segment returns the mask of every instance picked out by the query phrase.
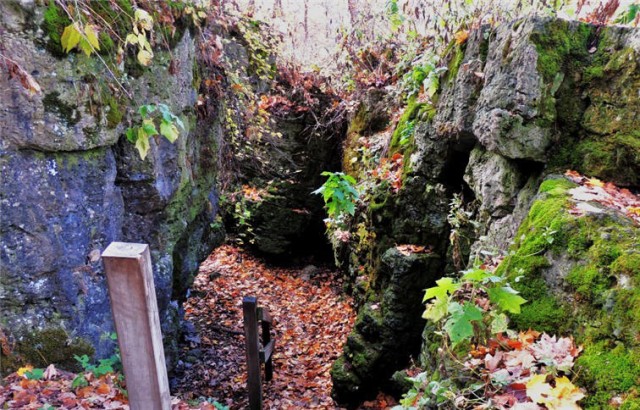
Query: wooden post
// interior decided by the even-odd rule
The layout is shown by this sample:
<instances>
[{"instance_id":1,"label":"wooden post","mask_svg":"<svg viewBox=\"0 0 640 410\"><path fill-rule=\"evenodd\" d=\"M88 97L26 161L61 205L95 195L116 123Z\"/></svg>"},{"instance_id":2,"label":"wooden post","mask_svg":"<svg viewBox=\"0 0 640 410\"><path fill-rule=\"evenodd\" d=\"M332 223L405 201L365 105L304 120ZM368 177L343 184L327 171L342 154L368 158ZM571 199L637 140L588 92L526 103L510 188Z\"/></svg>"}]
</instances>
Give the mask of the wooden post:
<instances>
[{"instance_id":1,"label":"wooden post","mask_svg":"<svg viewBox=\"0 0 640 410\"><path fill-rule=\"evenodd\" d=\"M257 298L248 296L243 298L243 310L247 364L248 377L247 381L249 400L249 406L250 410L262 410L262 395L260 365L260 358L259 354L260 350L257 328Z\"/></svg>"},{"instance_id":2,"label":"wooden post","mask_svg":"<svg viewBox=\"0 0 640 410\"><path fill-rule=\"evenodd\" d=\"M120 349L131 410L171 410L170 395L154 284L150 252L147 244L112 242L102 254L106 272L112 311Z\"/></svg>"}]
</instances>

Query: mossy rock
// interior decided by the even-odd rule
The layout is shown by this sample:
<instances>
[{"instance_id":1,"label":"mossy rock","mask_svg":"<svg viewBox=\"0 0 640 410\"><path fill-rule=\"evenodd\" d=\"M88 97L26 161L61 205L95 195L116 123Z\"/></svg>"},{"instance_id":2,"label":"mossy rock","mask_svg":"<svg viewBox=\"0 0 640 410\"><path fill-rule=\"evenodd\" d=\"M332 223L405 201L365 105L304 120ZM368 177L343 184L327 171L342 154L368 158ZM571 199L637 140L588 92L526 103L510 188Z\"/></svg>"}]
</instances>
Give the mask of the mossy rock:
<instances>
[{"instance_id":1,"label":"mossy rock","mask_svg":"<svg viewBox=\"0 0 640 410\"><path fill-rule=\"evenodd\" d=\"M627 406L638 398L627 393L640 382L640 266L640 250L636 248L640 238L640 228L629 219L613 210L591 215L575 216L569 212L574 201L568 191L575 185L563 178L557 177L544 181L527 217L520 226L512 252L498 267L498 272L512 277L523 276L515 286L528 301L522 308L521 314L512 316L512 324L520 330L533 329L550 333L573 336L585 349L576 364L577 383L588 390L584 408L606 408L612 398L617 397Z\"/></svg>"},{"instance_id":2,"label":"mossy rock","mask_svg":"<svg viewBox=\"0 0 640 410\"><path fill-rule=\"evenodd\" d=\"M78 371L82 370L73 355L86 355L91 357L94 353L94 348L87 342L80 338L72 338L64 329L55 327L29 333L16 342L10 354L6 356L3 348L0 360L0 374L5 375L18 370L19 367L29 364L37 368L43 368L53 364L62 369L70 371Z\"/></svg>"},{"instance_id":3,"label":"mossy rock","mask_svg":"<svg viewBox=\"0 0 640 410\"><path fill-rule=\"evenodd\" d=\"M61 44L61 37L65 27L72 23L63 9L57 5L55 0L49 0L47 8L44 13L44 17L42 25L43 30L47 35L49 39L46 45L49 52L55 56L62 57L66 55Z\"/></svg>"}]
</instances>

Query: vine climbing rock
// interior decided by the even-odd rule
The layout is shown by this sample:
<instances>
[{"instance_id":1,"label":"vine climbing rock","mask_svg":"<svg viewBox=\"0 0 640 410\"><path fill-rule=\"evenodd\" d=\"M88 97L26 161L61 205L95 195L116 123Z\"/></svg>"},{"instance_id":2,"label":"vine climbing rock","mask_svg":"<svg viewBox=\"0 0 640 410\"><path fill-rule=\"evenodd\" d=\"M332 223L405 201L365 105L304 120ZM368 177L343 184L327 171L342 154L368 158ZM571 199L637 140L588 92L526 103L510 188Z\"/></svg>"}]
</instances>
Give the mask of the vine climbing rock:
<instances>
[{"instance_id":1,"label":"vine climbing rock","mask_svg":"<svg viewBox=\"0 0 640 410\"><path fill-rule=\"evenodd\" d=\"M420 317L423 292L412 289L433 286L434 280L463 268L475 256L516 253L497 268L508 275L526 275L517 287L529 302L512 320L518 328L569 333L585 346L580 376L591 395L586 400L589 408L605 408L610 400L637 405L637 393L627 390L640 379L637 333L633 318L637 309L639 272L637 263L637 223L612 209L577 217L571 209L570 181L559 175L570 169L638 191L640 187L640 68L640 29L599 26L550 18L529 18L471 32L466 42L454 46L444 60L449 66L442 78L434 113L426 106L411 100L396 127L401 130L412 120L413 140L408 149L391 145L391 149L411 159L403 171L403 187L396 193L380 188L371 195L370 203L353 217L352 242L339 244L340 262L354 278L356 301L360 301L358 317L343 354L333 367L334 394L340 402L354 402L382 388L393 389L391 375L420 354L424 366L433 373L441 364L433 342L437 337ZM398 290L388 278L389 261L396 243L428 248L433 261L422 268L422 276ZM385 327L381 324L404 307L414 305L419 312L402 316L405 328ZM406 329L424 328L421 353L419 336ZM363 232L376 239L372 244L365 241ZM615 371L604 364L621 363ZM616 380L610 386L598 380ZM376 136L359 135L375 142ZM542 248L530 248L535 240Z\"/></svg>"},{"instance_id":2,"label":"vine climbing rock","mask_svg":"<svg viewBox=\"0 0 640 410\"><path fill-rule=\"evenodd\" d=\"M139 67L125 85L137 101L163 101L190 127L173 145L164 140L152 141L148 159L141 161L133 146L123 138L125 116L139 108L121 93L117 84L108 85L110 77L99 59L72 52L67 55L52 49L68 21L56 2L40 5L40 2L0 1L3 47L2 53L28 72L39 85L42 91L30 93L16 79L0 76L0 119L4 135L0 143L1 188L0 255L0 327L14 348L12 352L2 351L2 373L10 372L26 361L38 367L67 361L75 354L94 353L99 357L108 356L114 349L114 342L102 335L113 328L100 253L113 240L147 243L151 246L157 297L167 342L168 357L176 346L179 313L176 301L186 290L199 264L222 239L223 231L210 225L217 212L218 194L214 188L216 171L215 148L223 134L220 118L197 119L194 110L197 92L193 75L197 66L196 45L188 30L176 42L172 50L156 50L156 63L147 68ZM170 58L181 63L169 71Z\"/></svg>"}]
</instances>

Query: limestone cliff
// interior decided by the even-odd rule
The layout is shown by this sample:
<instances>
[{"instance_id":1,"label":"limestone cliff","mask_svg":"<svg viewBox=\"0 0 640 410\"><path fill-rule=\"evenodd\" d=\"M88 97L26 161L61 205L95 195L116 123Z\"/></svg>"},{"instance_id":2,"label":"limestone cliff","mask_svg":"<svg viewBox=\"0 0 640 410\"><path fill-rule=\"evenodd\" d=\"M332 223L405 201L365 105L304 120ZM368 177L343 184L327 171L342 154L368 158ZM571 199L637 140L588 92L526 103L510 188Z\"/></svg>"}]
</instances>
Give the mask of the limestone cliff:
<instances>
[{"instance_id":1,"label":"limestone cliff","mask_svg":"<svg viewBox=\"0 0 640 410\"><path fill-rule=\"evenodd\" d=\"M153 65L147 69L128 61L123 84L139 103L166 103L188 126L174 145L163 139L151 140L151 151L144 162L124 136L125 118L138 109L121 94L98 57L59 53L62 12L52 1L47 8L27 1L2 1L0 6L3 52L31 74L42 88L42 93L30 94L15 80L3 74L0 79L1 166L0 221L0 313L0 327L14 349L15 357L41 366L51 362L73 363L72 354L95 351L99 357L113 350L112 342L102 335L113 328L100 253L112 241L143 242L151 245L157 296L169 350L176 341L178 300L184 294L199 263L223 237L221 228L212 228L219 204L215 183L219 141L222 137L222 120L216 116L200 117L196 116L197 81L196 42L188 30L181 30L172 49L157 50ZM3 372L12 370L17 362L2 356Z\"/></svg>"},{"instance_id":2,"label":"limestone cliff","mask_svg":"<svg viewBox=\"0 0 640 410\"><path fill-rule=\"evenodd\" d=\"M634 393L624 395L640 374L638 330L631 312L637 310L638 286L637 246L640 240L637 226L623 216L607 213L607 217L586 215L580 222L568 214L566 190L552 191L562 205L543 218L541 209L550 199L551 175L572 169L637 190L640 158L640 98L640 30L597 26L554 19L527 19L472 32L467 42L452 48L434 107L411 100L388 143L388 152L403 158L402 187L396 192L383 184L372 191L350 225L351 240L337 244L337 255L356 283L356 293L360 299L360 313L343 355L333 368L334 394L343 401L372 394L381 385L391 387L390 376L422 351L423 365L436 369L440 364L429 326L420 337L425 322L420 319L423 291L439 278L465 268L470 257L483 253L516 255L505 259L498 269L508 275L524 274L527 279L518 286L530 303L512 320L518 328L538 327L573 335L585 348L581 375L592 397L586 404L599 409L615 396L636 404ZM388 136L358 132L347 137L345 157L359 159L363 147L374 150ZM613 376L603 365L616 360L624 362L613 385L599 383L597 378ZM545 229L559 232L554 245L531 249L529 241L540 241ZM377 111L369 104L353 120L357 125L366 113ZM604 230L610 243L604 246L597 231ZM350 168L349 173L364 175L366 169ZM619 320L605 319L620 309ZM596 294L584 295L598 283ZM527 259L533 251L537 264Z\"/></svg>"}]
</instances>

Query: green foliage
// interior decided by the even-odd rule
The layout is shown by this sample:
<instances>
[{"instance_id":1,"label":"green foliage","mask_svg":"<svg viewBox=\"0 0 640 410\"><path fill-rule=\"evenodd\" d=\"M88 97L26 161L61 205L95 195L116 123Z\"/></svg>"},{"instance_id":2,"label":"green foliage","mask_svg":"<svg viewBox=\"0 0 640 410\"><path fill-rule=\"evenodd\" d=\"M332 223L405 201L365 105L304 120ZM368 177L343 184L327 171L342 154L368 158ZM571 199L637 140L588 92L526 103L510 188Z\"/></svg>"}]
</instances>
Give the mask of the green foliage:
<instances>
[{"instance_id":1,"label":"green foliage","mask_svg":"<svg viewBox=\"0 0 640 410\"><path fill-rule=\"evenodd\" d=\"M459 303L454 301L448 304L447 309L449 316L444 325L444 328L454 345L464 340L469 339L474 335L474 323L477 324L483 319L483 312L474 304L470 302L465 302L463 306Z\"/></svg>"},{"instance_id":2,"label":"green foliage","mask_svg":"<svg viewBox=\"0 0 640 410\"><path fill-rule=\"evenodd\" d=\"M125 134L127 138L130 142L135 144L135 147L138 151L142 160L145 159L150 148L149 138L156 135L162 135L173 144L179 136L180 132L178 127L185 131L185 125L180 118L172 113L169 107L165 104L148 104L140 106L138 112L143 120L141 125L128 128ZM160 132L158 132L156 125L159 121Z\"/></svg>"},{"instance_id":3,"label":"green foliage","mask_svg":"<svg viewBox=\"0 0 640 410\"><path fill-rule=\"evenodd\" d=\"M405 92L408 98L418 94L423 89L429 99L433 98L437 92L440 85L440 74L448 69L439 65L440 59L437 54L426 53L418 58L413 64L411 68L402 78L401 87Z\"/></svg>"},{"instance_id":4,"label":"green foliage","mask_svg":"<svg viewBox=\"0 0 640 410\"><path fill-rule=\"evenodd\" d=\"M436 286L426 290L423 302L433 300L427 305L423 317L439 325L444 318L443 329L454 346L464 341L483 342L489 334L493 334L505 331L507 326L506 312L516 314L520 313L520 306L526 302L506 281L504 277L496 275L479 268L475 268L464 272L462 277L458 280L446 277L437 281Z\"/></svg>"},{"instance_id":5,"label":"green foliage","mask_svg":"<svg viewBox=\"0 0 640 410\"><path fill-rule=\"evenodd\" d=\"M415 121L409 121L406 125L401 131L400 134L400 138L398 142L398 144L402 147L408 144L413 136L415 131Z\"/></svg>"},{"instance_id":6,"label":"green foliage","mask_svg":"<svg viewBox=\"0 0 640 410\"><path fill-rule=\"evenodd\" d=\"M630 24L634 22L638 17L640 13L640 4L630 4L625 12L622 13L615 21L616 24Z\"/></svg>"},{"instance_id":7,"label":"green foliage","mask_svg":"<svg viewBox=\"0 0 640 410\"><path fill-rule=\"evenodd\" d=\"M325 171L321 175L328 177L327 181L318 189L312 192L315 194L322 194L328 215L330 219L337 220L342 218L347 214L353 216L355 213L355 204L359 197L359 192L355 189L356 181L352 176L339 172L332 172Z\"/></svg>"},{"instance_id":8,"label":"green foliage","mask_svg":"<svg viewBox=\"0 0 640 410\"><path fill-rule=\"evenodd\" d=\"M34 369L25 373L25 377L30 380L41 380L44 376L44 369L40 368L36 368Z\"/></svg>"},{"instance_id":9,"label":"green foliage","mask_svg":"<svg viewBox=\"0 0 640 410\"><path fill-rule=\"evenodd\" d=\"M405 20L404 16L400 13L400 8L397 0L387 0L386 6L387 16L391 25L391 32L397 32L404 22Z\"/></svg>"},{"instance_id":10,"label":"green foliage","mask_svg":"<svg viewBox=\"0 0 640 410\"><path fill-rule=\"evenodd\" d=\"M452 379L448 378L440 380L427 380L427 372L422 372L413 377L408 377L407 380L413 384L408 392L404 394L400 401L400 405L392 407L391 410L414 410L430 408L449 408L445 405L454 401L458 397L470 396L468 397L481 396L485 385L481 383L472 384L467 387L462 387Z\"/></svg>"},{"instance_id":11,"label":"green foliage","mask_svg":"<svg viewBox=\"0 0 640 410\"><path fill-rule=\"evenodd\" d=\"M108 358L100 359L97 364L92 364L88 355L81 355L83 356L74 355L75 360L80 364L84 372L92 373L96 377L100 377L110 373L121 372L122 370L122 365L120 353L118 348L116 348L116 352ZM72 382L72 388L83 387L90 385L83 372L76 376ZM113 332L105 334L105 337L115 341L117 338L116 334Z\"/></svg>"}]
</instances>

